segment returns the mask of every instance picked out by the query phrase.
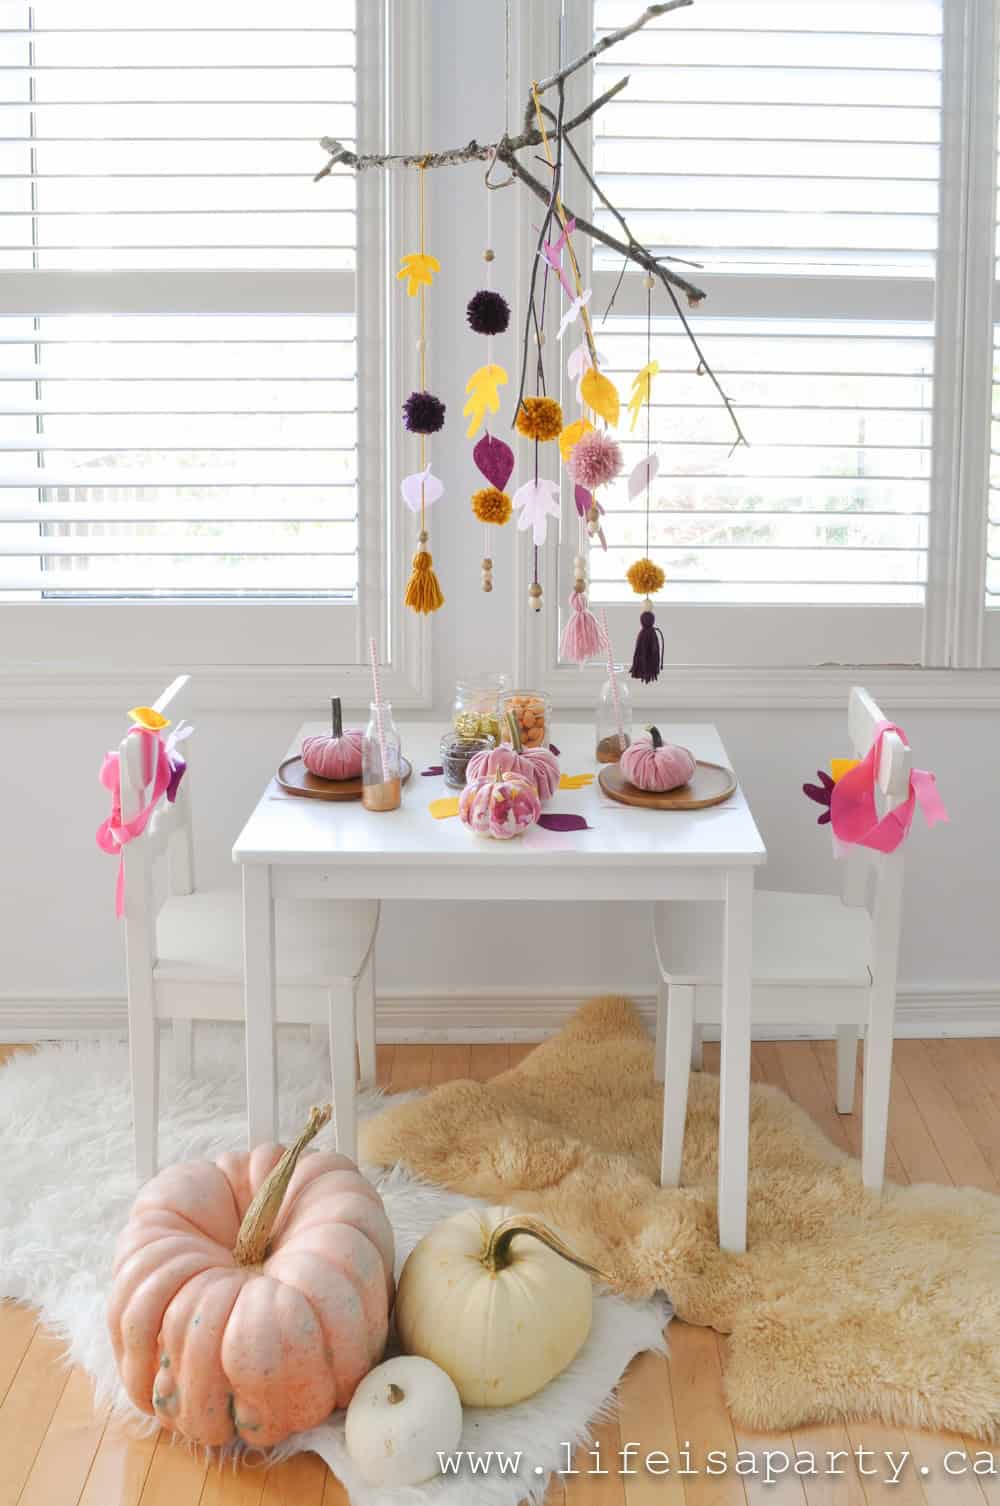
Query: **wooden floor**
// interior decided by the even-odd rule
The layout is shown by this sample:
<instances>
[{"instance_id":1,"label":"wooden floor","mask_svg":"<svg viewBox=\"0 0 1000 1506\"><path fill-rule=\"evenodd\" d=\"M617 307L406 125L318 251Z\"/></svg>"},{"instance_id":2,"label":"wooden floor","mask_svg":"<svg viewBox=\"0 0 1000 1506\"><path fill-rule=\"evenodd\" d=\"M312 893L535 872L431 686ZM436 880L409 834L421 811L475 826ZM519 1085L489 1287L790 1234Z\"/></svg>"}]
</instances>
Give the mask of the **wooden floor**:
<instances>
[{"instance_id":1,"label":"wooden floor","mask_svg":"<svg viewBox=\"0 0 1000 1506\"><path fill-rule=\"evenodd\" d=\"M978 1447L972 1440L850 1423L806 1429L792 1436L748 1434L733 1424L725 1406L721 1381L726 1342L711 1331L675 1323L669 1328L670 1359L649 1355L638 1357L621 1384L619 1417L595 1429L609 1473L555 1480L547 1499L551 1506L827 1506L944 1506L1000 1506L1000 1475L946 1477L941 1466L946 1449ZM90 1383L81 1371L67 1372L60 1360L60 1345L37 1328L31 1311L0 1302L0 1506L342 1506L348 1496L316 1455L302 1455L272 1469L218 1470L161 1437L137 1439L93 1410ZM888 1173L898 1181L932 1180L1000 1191L1000 1040L900 1041L896 1044ZM758 1476L616 1474L614 1457L623 1439L639 1444L642 1455L659 1449L673 1456L688 1442L696 1462L710 1450L769 1449L818 1455L839 1449L910 1450L914 1461L895 1487L879 1476L860 1479L853 1471L840 1478L788 1476L767 1487ZM859 1119L836 1115L833 1096L834 1064L832 1043L757 1043L753 1049L753 1076L783 1088L805 1108L836 1143L858 1154ZM464 1075L483 1080L519 1060L530 1046L415 1045L379 1048L379 1080L392 1091L408 1090ZM707 1047L706 1067L717 1071L717 1048ZM468 1504L475 1506L476 1485L469 1481ZM925 1480L918 1473L924 1459L931 1471Z\"/></svg>"}]
</instances>

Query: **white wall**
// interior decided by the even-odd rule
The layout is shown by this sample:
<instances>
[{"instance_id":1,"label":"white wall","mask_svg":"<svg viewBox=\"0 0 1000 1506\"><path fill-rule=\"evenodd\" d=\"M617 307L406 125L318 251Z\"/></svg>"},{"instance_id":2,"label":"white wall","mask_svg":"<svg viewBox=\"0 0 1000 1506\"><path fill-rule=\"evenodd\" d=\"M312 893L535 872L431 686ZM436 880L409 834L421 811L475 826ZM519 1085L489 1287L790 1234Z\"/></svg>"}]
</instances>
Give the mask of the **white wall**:
<instances>
[{"instance_id":1,"label":"white wall","mask_svg":"<svg viewBox=\"0 0 1000 1506\"><path fill-rule=\"evenodd\" d=\"M0 699L0 999L40 993L122 993L121 943L112 907L115 862L97 851L92 835L106 812L106 796L96 780L101 754L120 737L122 718L111 713L4 713ZM501 530L494 549L496 589L490 597L479 592L480 534L466 503L477 481L459 419L465 377L483 358L483 342L464 328L464 305L481 280L486 201L480 165L429 174L429 246L444 263L431 300L431 383L450 405L449 443L439 460L450 490L433 515L433 553L449 601L432 623L436 714L444 724L455 678L464 671L509 665L513 614L526 611L509 593L514 529ZM935 769L952 821L928 834L917 817L910 847L902 979L903 989L1000 989L1000 800L997 788L1000 706L996 711L898 712L920 765ZM468 907L460 922L442 906L388 906L379 943L380 984L395 992L570 989L646 988L654 982L644 914L629 907L530 908L499 917ZM800 783L844 748L842 718L826 712L720 711L714 716L744 784L770 853L767 884L832 890L837 886L826 833L815 828L816 809L801 796ZM297 712L198 713L193 786L201 873L207 880L229 875L229 845L302 718L323 709L304 706ZM433 122L428 147L494 137L502 120L502 7L438 0L429 8ZM495 195L496 287L510 286L512 249L504 229L514 189ZM707 720L707 713L664 706L663 720ZM122 710L161 687L123 688ZM457 57L483 60L483 74L455 64ZM514 340L495 356L514 369ZM660 614L669 653L669 611Z\"/></svg>"}]
</instances>

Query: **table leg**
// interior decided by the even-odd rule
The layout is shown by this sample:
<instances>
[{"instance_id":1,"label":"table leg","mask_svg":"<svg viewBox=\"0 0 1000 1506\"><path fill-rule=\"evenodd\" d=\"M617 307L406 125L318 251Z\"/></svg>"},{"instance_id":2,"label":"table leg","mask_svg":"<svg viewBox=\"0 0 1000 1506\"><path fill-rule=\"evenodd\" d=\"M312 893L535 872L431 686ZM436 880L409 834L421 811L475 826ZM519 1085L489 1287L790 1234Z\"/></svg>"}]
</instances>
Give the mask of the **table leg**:
<instances>
[{"instance_id":1,"label":"table leg","mask_svg":"<svg viewBox=\"0 0 1000 1506\"><path fill-rule=\"evenodd\" d=\"M243 867L244 983L248 1129L249 1146L276 1141L278 1137L278 1117L275 1050L275 970L274 911L270 865L246 863Z\"/></svg>"},{"instance_id":2,"label":"table leg","mask_svg":"<svg viewBox=\"0 0 1000 1506\"><path fill-rule=\"evenodd\" d=\"M726 875L722 980L718 1211L720 1248L732 1253L743 1253L746 1248L751 1022L753 871L735 870Z\"/></svg>"}]
</instances>

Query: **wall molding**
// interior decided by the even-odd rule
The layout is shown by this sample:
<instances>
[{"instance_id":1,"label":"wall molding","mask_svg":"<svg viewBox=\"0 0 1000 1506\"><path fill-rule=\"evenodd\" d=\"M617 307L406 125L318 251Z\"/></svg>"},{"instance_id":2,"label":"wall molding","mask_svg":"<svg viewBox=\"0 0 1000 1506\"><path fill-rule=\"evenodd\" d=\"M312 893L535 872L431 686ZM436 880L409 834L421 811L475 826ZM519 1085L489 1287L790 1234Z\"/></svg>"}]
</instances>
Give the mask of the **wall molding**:
<instances>
[{"instance_id":1,"label":"wall molding","mask_svg":"<svg viewBox=\"0 0 1000 1506\"><path fill-rule=\"evenodd\" d=\"M539 991L528 990L460 992L444 998L440 990L381 992L378 1007L378 1035L385 1043L539 1041L562 1027L585 996L582 990ZM41 992L0 994L0 1043L63 1039L105 1031L124 1032L127 1025L126 1002L121 995ZM1000 1036L1000 985L912 987L900 990L896 1033L899 1038L926 1038ZM811 1027L760 1026L755 1027L754 1039L823 1039L831 1033ZM655 1019L655 997L643 989L627 990L651 1030ZM705 1036L718 1035L709 1026Z\"/></svg>"}]
</instances>

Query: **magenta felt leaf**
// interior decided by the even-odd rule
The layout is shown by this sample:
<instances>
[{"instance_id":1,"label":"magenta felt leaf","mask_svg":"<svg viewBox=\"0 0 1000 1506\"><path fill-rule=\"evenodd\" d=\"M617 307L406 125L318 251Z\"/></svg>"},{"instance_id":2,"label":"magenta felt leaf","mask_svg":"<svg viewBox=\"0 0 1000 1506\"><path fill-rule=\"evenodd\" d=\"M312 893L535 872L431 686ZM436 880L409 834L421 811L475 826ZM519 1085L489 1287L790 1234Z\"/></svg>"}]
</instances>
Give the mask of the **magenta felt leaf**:
<instances>
[{"instance_id":1,"label":"magenta felt leaf","mask_svg":"<svg viewBox=\"0 0 1000 1506\"><path fill-rule=\"evenodd\" d=\"M422 777L438 776L443 774L443 766L437 765L432 765L421 771Z\"/></svg>"},{"instance_id":2,"label":"magenta felt leaf","mask_svg":"<svg viewBox=\"0 0 1000 1506\"><path fill-rule=\"evenodd\" d=\"M475 446L473 452L473 459L480 472L491 485L503 492L514 468L515 458L511 447L502 440L485 433Z\"/></svg>"},{"instance_id":3,"label":"magenta felt leaf","mask_svg":"<svg viewBox=\"0 0 1000 1506\"><path fill-rule=\"evenodd\" d=\"M630 472L628 484L628 491L630 499L634 499L655 479L659 469L659 457L654 453L640 460Z\"/></svg>"},{"instance_id":4,"label":"magenta felt leaf","mask_svg":"<svg viewBox=\"0 0 1000 1506\"><path fill-rule=\"evenodd\" d=\"M532 528L534 545L541 546L545 543L549 517L559 518L558 484L549 478L536 478L521 485L512 498L513 506L519 510L517 528L522 531Z\"/></svg>"},{"instance_id":5,"label":"magenta felt leaf","mask_svg":"<svg viewBox=\"0 0 1000 1506\"><path fill-rule=\"evenodd\" d=\"M549 743L549 750L557 759L560 755L560 750L555 744Z\"/></svg>"},{"instance_id":6,"label":"magenta felt leaf","mask_svg":"<svg viewBox=\"0 0 1000 1506\"><path fill-rule=\"evenodd\" d=\"M587 516L593 501L591 492L586 488L577 484L574 488L574 497L577 514L581 517Z\"/></svg>"},{"instance_id":7,"label":"magenta felt leaf","mask_svg":"<svg viewBox=\"0 0 1000 1506\"><path fill-rule=\"evenodd\" d=\"M570 813L544 813L539 816L537 824L545 829L558 832L566 832L590 829L589 824L582 816Z\"/></svg>"}]
</instances>

